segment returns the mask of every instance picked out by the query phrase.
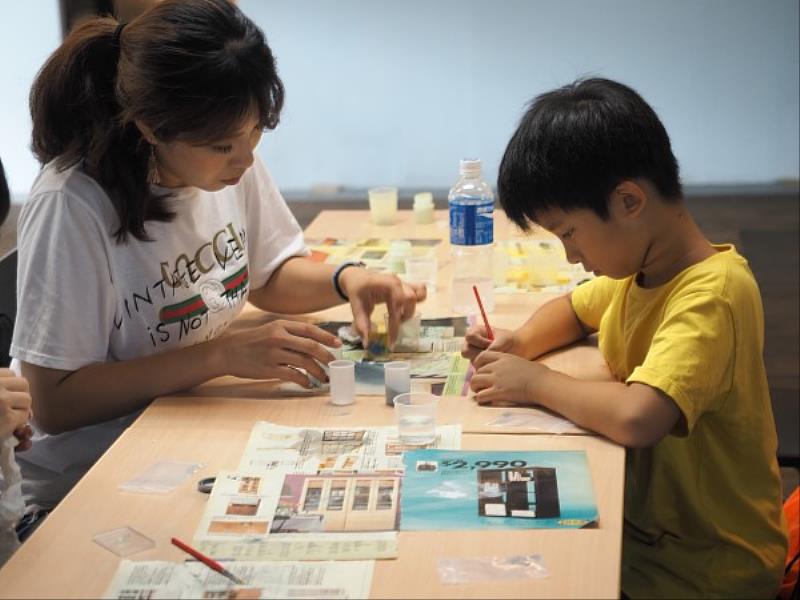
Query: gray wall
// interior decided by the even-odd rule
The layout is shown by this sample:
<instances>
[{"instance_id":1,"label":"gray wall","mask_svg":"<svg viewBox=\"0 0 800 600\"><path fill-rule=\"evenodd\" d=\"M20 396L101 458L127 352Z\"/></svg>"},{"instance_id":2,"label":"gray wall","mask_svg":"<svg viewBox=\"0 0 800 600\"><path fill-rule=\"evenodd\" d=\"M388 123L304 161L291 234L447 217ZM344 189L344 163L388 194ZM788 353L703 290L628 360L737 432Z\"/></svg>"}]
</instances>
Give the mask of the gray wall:
<instances>
[{"instance_id":1,"label":"gray wall","mask_svg":"<svg viewBox=\"0 0 800 600\"><path fill-rule=\"evenodd\" d=\"M530 97L584 75L607 76L634 86L653 106L666 123L687 184L756 183L798 177L799 47L797 0L410 0L239 0L240 7L265 30L287 89L287 103L279 129L265 136L259 149L283 189L302 190L322 183L355 187L390 184L411 188L447 188L455 178L460 156L480 156L485 162L487 179L493 182L503 149ZM35 175L36 165L27 148L30 125L25 97L35 71L58 42L57 4L51 0L5 3L0 10L0 51L2 55L3 109L0 113L0 150L15 192L25 191Z\"/></svg>"}]
</instances>

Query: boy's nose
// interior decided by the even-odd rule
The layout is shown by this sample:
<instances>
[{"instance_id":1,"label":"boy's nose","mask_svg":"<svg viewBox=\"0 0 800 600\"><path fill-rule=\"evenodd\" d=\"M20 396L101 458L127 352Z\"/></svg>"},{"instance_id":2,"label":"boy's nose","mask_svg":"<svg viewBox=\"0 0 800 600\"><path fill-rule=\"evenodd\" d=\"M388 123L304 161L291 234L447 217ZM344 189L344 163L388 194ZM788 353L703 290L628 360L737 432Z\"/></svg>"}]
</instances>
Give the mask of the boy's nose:
<instances>
[{"instance_id":1,"label":"boy's nose","mask_svg":"<svg viewBox=\"0 0 800 600\"><path fill-rule=\"evenodd\" d=\"M571 264L576 264L582 261L580 257L578 253L573 250L575 249L571 249L565 246L565 250L567 261Z\"/></svg>"}]
</instances>

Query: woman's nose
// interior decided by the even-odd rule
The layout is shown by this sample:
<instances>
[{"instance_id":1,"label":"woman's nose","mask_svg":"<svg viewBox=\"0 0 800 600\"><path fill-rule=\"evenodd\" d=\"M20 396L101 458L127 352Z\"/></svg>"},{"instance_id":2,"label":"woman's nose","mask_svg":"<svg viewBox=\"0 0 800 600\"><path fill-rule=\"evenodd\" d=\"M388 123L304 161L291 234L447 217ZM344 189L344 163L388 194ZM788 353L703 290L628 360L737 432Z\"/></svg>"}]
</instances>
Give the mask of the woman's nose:
<instances>
[{"instance_id":1,"label":"woman's nose","mask_svg":"<svg viewBox=\"0 0 800 600\"><path fill-rule=\"evenodd\" d=\"M238 153L232 158L230 163L231 167L238 169L245 170L253 164L254 160L253 151L248 149L246 152Z\"/></svg>"}]
</instances>

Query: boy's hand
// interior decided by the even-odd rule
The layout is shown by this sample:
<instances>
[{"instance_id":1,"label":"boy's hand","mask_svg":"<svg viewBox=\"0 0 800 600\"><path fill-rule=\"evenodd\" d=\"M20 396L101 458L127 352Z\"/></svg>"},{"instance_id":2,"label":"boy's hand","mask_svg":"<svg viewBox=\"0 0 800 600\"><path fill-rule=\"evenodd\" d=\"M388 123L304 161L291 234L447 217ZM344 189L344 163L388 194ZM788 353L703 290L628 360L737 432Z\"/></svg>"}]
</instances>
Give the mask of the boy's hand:
<instances>
[{"instance_id":1,"label":"boy's hand","mask_svg":"<svg viewBox=\"0 0 800 600\"><path fill-rule=\"evenodd\" d=\"M479 354L477 358L473 361L476 371L471 380L470 387L475 394L474 398L480 405L491 404L523 404L528 405L536 403L530 391L530 385L532 381L548 368L543 365L514 355L488 350Z\"/></svg>"},{"instance_id":2,"label":"boy's hand","mask_svg":"<svg viewBox=\"0 0 800 600\"><path fill-rule=\"evenodd\" d=\"M485 326L481 325L469 328L466 334L462 348L461 355L475 364L475 359L485 350L491 350L496 352L509 353L513 353L514 347L516 343L516 339L513 331L505 329L493 328L494 340L489 340Z\"/></svg>"}]
</instances>

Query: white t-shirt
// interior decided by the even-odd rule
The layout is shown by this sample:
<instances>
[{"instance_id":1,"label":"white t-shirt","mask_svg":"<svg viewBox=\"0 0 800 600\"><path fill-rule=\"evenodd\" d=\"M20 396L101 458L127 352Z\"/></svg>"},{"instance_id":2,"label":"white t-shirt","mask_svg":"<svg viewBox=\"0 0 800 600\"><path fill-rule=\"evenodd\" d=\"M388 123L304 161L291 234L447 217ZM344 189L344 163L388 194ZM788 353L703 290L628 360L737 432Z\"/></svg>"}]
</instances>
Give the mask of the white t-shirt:
<instances>
[{"instance_id":1,"label":"white t-shirt","mask_svg":"<svg viewBox=\"0 0 800 600\"><path fill-rule=\"evenodd\" d=\"M237 184L212 193L193 188L174 189L168 206L177 214L172 222L149 221L145 224L150 243L130 237L120 245L113 235L119 220L108 197L98 183L75 166L60 173L51 162L38 176L19 219L17 296L18 307L11 354L17 360L49 368L73 371L93 363L129 360L199 343L220 335L243 309L250 288L263 287L275 269L289 257L308 254L301 230L262 162L258 158ZM26 491L29 501L44 506L54 505L136 417L136 414L53 436L35 435L33 448L17 455L27 481Z\"/></svg>"}]
</instances>

